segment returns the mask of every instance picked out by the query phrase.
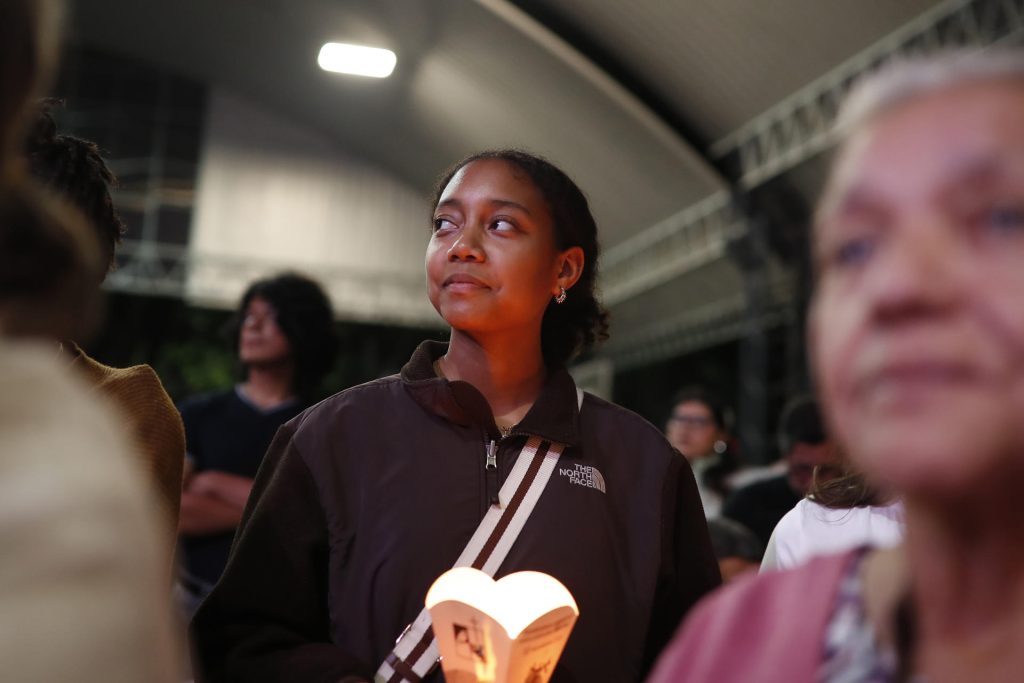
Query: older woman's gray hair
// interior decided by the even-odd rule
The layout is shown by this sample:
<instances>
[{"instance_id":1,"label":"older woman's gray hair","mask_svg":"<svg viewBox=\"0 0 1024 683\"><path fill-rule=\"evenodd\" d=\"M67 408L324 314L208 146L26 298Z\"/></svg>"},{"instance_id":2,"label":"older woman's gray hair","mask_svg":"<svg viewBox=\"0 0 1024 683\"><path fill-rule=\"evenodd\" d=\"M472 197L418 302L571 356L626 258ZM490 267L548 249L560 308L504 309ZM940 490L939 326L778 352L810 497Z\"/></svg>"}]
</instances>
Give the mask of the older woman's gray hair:
<instances>
[{"instance_id":1,"label":"older woman's gray hair","mask_svg":"<svg viewBox=\"0 0 1024 683\"><path fill-rule=\"evenodd\" d=\"M856 82L843 104L837 117L834 130L839 139L845 139L879 115L911 99L962 84L1000 80L1020 80L1024 86L1024 50L1010 48L962 49L921 56L898 58L863 76Z\"/></svg>"},{"instance_id":2,"label":"older woman's gray hair","mask_svg":"<svg viewBox=\"0 0 1024 683\"><path fill-rule=\"evenodd\" d=\"M878 117L911 100L956 86L984 82L1018 80L1024 87L1024 49L1016 48L995 47L989 48L960 49L910 57L897 58L862 76L856 81L840 108L831 133L837 149L836 154L841 154L844 146L852 137L875 121ZM818 218L831 206L831 187L838 164L832 163L828 172L825 186L815 213Z\"/></svg>"}]
</instances>

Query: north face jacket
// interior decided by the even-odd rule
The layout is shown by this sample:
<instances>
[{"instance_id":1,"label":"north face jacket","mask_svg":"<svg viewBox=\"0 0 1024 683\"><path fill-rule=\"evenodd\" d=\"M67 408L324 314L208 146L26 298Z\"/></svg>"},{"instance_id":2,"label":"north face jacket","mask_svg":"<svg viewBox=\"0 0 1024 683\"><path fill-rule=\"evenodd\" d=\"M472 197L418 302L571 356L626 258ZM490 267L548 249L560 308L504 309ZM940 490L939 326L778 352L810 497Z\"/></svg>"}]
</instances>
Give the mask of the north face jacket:
<instances>
[{"instance_id":1,"label":"north face jacket","mask_svg":"<svg viewBox=\"0 0 1024 683\"><path fill-rule=\"evenodd\" d=\"M501 438L484 397L470 384L436 377L431 363L446 351L444 343L424 342L399 374L339 392L281 427L261 467L223 577L192 622L198 680L296 683L370 680L400 634L422 609L427 589L459 556L530 434L567 445L556 470L497 575L528 569L546 572L561 580L576 598L580 614L552 680L558 683L624 683L641 680L689 607L721 581L693 476L686 462L654 427L629 411L587 394L579 410L575 386L566 370L552 373L534 406L508 437ZM487 445L497 441L497 470L485 470ZM439 667L425 681L444 681Z\"/></svg>"}]
</instances>

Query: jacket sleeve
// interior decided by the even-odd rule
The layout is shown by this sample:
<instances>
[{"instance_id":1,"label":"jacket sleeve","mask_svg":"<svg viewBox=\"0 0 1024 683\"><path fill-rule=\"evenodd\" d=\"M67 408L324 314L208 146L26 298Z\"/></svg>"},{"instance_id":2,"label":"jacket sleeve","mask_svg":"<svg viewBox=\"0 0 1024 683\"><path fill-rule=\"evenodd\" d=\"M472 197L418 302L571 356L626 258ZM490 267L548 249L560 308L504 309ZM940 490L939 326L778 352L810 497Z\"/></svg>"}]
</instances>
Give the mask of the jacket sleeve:
<instances>
[{"instance_id":1,"label":"jacket sleeve","mask_svg":"<svg viewBox=\"0 0 1024 683\"><path fill-rule=\"evenodd\" d=\"M272 443L257 476L223 576L191 622L197 663L196 681L211 683L238 681L257 683L336 683L372 679L371 663L361 661L330 642L327 591L328 546L326 520L313 478L292 439L296 421L281 427Z\"/></svg>"},{"instance_id":2,"label":"jacket sleeve","mask_svg":"<svg viewBox=\"0 0 1024 683\"><path fill-rule=\"evenodd\" d=\"M644 668L648 672L662 649L666 646L683 617L702 597L721 584L721 578L717 562L712 548L706 520L692 471L684 457L675 454L666 477L663 501L662 544L663 550L659 581L647 637Z\"/></svg>"}]
</instances>

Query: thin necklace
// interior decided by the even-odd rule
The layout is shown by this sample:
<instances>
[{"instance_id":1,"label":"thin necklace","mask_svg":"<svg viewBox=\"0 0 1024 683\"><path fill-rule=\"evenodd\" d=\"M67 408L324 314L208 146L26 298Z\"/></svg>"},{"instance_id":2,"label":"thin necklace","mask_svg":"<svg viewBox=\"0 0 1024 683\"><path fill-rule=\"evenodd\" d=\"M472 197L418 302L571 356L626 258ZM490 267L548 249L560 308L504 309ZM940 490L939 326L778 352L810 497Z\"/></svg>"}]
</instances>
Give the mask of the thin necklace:
<instances>
[{"instance_id":1,"label":"thin necklace","mask_svg":"<svg viewBox=\"0 0 1024 683\"><path fill-rule=\"evenodd\" d=\"M447 378L441 366L441 357L440 357L433 361L432 366L436 376L443 379L447 379ZM498 425L495 419L495 423L503 439L509 437L515 425L504 426Z\"/></svg>"}]
</instances>

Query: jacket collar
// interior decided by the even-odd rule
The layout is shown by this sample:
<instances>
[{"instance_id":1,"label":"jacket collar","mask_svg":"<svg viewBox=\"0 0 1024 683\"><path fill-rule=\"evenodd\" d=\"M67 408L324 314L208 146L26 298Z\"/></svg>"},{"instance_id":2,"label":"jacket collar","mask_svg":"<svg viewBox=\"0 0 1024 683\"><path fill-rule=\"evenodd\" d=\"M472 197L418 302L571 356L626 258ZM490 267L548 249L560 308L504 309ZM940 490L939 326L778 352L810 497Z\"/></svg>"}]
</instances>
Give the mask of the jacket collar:
<instances>
[{"instance_id":1,"label":"jacket collar","mask_svg":"<svg viewBox=\"0 0 1024 683\"><path fill-rule=\"evenodd\" d=\"M449 381L436 375L433 368L433 362L447 351L447 343L434 341L424 341L416 349L411 358L401 370L400 376L414 400L425 410L460 425L467 426L477 425L496 439L500 433L494 421L490 408L482 394L472 385L463 381ZM567 371L563 368L550 374L537 400L513 432L513 436L527 434L571 446L579 445L579 414L575 382Z\"/></svg>"}]
</instances>

